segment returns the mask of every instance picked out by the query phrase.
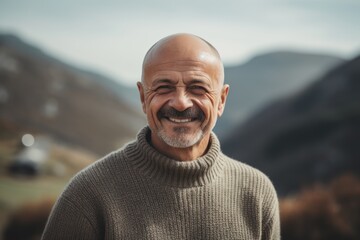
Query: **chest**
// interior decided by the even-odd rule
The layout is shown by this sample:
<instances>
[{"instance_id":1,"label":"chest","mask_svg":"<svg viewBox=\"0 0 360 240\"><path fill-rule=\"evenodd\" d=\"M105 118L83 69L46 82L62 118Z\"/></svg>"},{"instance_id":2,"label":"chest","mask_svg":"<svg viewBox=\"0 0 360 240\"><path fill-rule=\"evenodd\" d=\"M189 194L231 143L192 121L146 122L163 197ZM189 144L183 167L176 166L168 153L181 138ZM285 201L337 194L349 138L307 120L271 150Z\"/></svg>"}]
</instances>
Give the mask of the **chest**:
<instances>
[{"instance_id":1,"label":"chest","mask_svg":"<svg viewBox=\"0 0 360 240\"><path fill-rule=\"evenodd\" d=\"M169 188L160 188L154 189L146 188L141 190L141 195L137 190L136 193L129 192L125 195L116 195L112 204L103 207L102 220L103 218L104 233L107 239L258 239L260 236L261 224L261 210L259 204L249 195L229 189L224 189L196 188L177 190Z\"/></svg>"}]
</instances>

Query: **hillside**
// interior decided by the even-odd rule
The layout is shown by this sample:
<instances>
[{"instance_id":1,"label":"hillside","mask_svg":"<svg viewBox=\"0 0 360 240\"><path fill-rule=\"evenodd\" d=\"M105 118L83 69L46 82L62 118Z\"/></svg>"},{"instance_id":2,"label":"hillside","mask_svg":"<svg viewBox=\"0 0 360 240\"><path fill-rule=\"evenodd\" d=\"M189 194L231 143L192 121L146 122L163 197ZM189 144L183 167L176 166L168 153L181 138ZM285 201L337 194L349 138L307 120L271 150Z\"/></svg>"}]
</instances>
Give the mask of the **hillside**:
<instances>
[{"instance_id":1,"label":"hillside","mask_svg":"<svg viewBox=\"0 0 360 240\"><path fill-rule=\"evenodd\" d=\"M1 122L12 122L37 134L45 134L64 143L84 148L97 154L102 155L122 146L126 142L134 137L136 133L145 123L144 115L126 102L116 91L112 91L108 81L101 81L100 75L72 67L48 55L39 49L29 45L13 35L0 35L0 114ZM112 86L122 87L113 82Z\"/></svg>"},{"instance_id":2,"label":"hillside","mask_svg":"<svg viewBox=\"0 0 360 240\"><path fill-rule=\"evenodd\" d=\"M360 139L360 56L350 61L345 63L329 72L313 84L298 93L275 102L260 111L243 124L239 126L223 144L225 153L233 157L263 170L273 181L280 194L288 194L306 185L319 181L325 182L345 172L352 172L360 175L360 167L359 163L360 153L358 145Z\"/></svg>"},{"instance_id":3,"label":"hillside","mask_svg":"<svg viewBox=\"0 0 360 240\"><path fill-rule=\"evenodd\" d=\"M275 99L288 95L301 88L303 88L334 66L340 64L343 60L335 56L320 54L303 53L291 51L274 51L256 56L244 64L230 67L225 67L225 80L230 86L230 90L224 114L218 122L215 131L221 138L225 138L227 133L231 133L235 126L243 122L255 112Z\"/></svg>"},{"instance_id":4,"label":"hillside","mask_svg":"<svg viewBox=\"0 0 360 240\"><path fill-rule=\"evenodd\" d=\"M108 77L107 76L95 71L80 68L62 61L50 55L43 51L39 48L28 43L16 36L11 34L0 34L1 43L9 48L16 49L26 55L31 56L42 61L56 64L62 68L82 76L83 77L89 79L98 83L102 86L114 93L123 101L138 109L138 111L141 111L141 105L139 102L138 93L136 87L131 87L121 84L117 81Z\"/></svg>"}]
</instances>

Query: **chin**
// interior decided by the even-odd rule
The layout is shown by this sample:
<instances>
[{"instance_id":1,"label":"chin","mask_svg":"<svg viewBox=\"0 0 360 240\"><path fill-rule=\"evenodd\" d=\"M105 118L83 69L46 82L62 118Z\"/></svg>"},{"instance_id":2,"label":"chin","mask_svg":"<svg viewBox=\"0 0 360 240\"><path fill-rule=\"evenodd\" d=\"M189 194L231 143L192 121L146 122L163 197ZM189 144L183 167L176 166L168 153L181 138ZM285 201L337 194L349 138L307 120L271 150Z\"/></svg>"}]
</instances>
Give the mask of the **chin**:
<instances>
[{"instance_id":1,"label":"chin","mask_svg":"<svg viewBox=\"0 0 360 240\"><path fill-rule=\"evenodd\" d=\"M185 128L178 128L171 134L169 134L163 129L158 132L158 137L162 139L166 144L172 147L179 148L187 148L196 145L204 136L204 134L202 130L198 130L194 133L188 133L189 128L183 129Z\"/></svg>"}]
</instances>

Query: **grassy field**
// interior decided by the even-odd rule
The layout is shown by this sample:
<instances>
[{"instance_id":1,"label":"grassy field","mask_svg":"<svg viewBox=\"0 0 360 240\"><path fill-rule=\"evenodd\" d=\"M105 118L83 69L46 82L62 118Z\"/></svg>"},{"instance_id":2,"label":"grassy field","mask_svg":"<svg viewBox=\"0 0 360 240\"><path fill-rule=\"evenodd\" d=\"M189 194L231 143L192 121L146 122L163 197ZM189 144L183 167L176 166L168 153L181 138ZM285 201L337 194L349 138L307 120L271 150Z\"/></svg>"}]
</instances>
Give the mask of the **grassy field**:
<instances>
[{"instance_id":1,"label":"grassy field","mask_svg":"<svg viewBox=\"0 0 360 240\"><path fill-rule=\"evenodd\" d=\"M32 202L40 200L46 197L51 198L56 198L59 194L64 188L69 179L65 178L41 177L32 179L30 178L17 178L2 176L0 179L0 193L1 211L3 211L2 207L5 206L10 209L15 208L25 203L30 201Z\"/></svg>"},{"instance_id":2,"label":"grassy field","mask_svg":"<svg viewBox=\"0 0 360 240\"><path fill-rule=\"evenodd\" d=\"M32 211L34 213L41 211L48 213L49 209L74 174L95 161L98 157L83 150L51 142L47 158L43 165L39 174L32 176L11 175L8 169L13 160L15 155L21 150L21 146L16 138L8 139L0 138L0 240L2 239L4 229L12 216L19 213L24 212L24 209ZM42 210L42 205L44 205Z\"/></svg>"},{"instance_id":3,"label":"grassy field","mask_svg":"<svg viewBox=\"0 0 360 240\"><path fill-rule=\"evenodd\" d=\"M32 179L28 178L14 178L10 176L1 176L0 179L0 228L3 229L4 225L11 214L26 204L31 203L35 203L43 201L46 199L50 200L55 200L64 188L69 180L68 178L40 177Z\"/></svg>"}]
</instances>

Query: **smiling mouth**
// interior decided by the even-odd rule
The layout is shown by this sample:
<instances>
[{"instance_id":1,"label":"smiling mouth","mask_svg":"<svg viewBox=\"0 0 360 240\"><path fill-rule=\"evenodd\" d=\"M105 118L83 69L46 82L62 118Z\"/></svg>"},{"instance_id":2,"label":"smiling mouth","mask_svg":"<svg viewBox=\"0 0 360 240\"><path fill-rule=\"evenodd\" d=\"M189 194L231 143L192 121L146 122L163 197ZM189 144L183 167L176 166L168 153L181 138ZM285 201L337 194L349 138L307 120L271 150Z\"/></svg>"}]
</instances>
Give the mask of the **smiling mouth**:
<instances>
[{"instance_id":1,"label":"smiling mouth","mask_svg":"<svg viewBox=\"0 0 360 240\"><path fill-rule=\"evenodd\" d=\"M203 122L205 119L205 114L197 107L192 107L187 109L183 111L177 111L177 110L173 108L168 106L164 106L158 111L157 116L159 120L164 119L165 119L171 123L178 124L185 124L197 122Z\"/></svg>"},{"instance_id":2,"label":"smiling mouth","mask_svg":"<svg viewBox=\"0 0 360 240\"><path fill-rule=\"evenodd\" d=\"M186 123L191 122L195 119L190 118L186 118L180 119L174 118L168 117L170 118L166 118L170 121L176 123Z\"/></svg>"}]
</instances>

